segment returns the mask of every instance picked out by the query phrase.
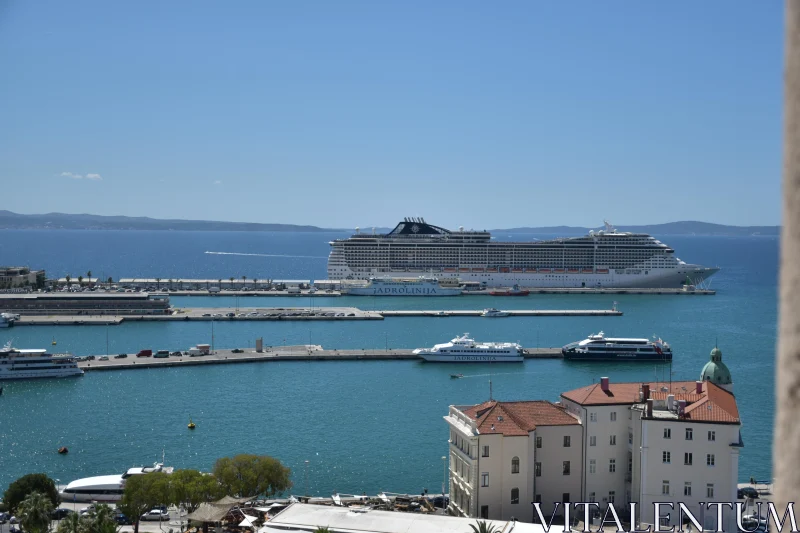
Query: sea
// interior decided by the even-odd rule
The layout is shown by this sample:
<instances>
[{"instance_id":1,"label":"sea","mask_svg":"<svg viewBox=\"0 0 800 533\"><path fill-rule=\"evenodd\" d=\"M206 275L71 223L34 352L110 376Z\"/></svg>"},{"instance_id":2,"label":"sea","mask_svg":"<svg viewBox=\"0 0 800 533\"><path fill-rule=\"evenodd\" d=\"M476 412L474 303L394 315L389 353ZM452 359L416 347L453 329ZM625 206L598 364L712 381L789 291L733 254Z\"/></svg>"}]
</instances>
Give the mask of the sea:
<instances>
[{"instance_id":1,"label":"sea","mask_svg":"<svg viewBox=\"0 0 800 533\"><path fill-rule=\"evenodd\" d=\"M474 404L487 400L559 400L559 393L600 381L696 380L716 345L731 371L742 422L739 479L771 479L779 242L777 237L655 236L670 245L684 261L722 268L709 282L716 296L658 295L533 295L523 298L479 296L443 297L172 297L177 307L208 306L252 307L349 305L365 309L480 309L484 308L609 309L616 303L622 317L414 317L358 322L218 322L213 333L216 347L250 347L261 337L266 345L319 344L326 348L410 348L431 346L467 332L479 341L514 341L528 347L556 347L601 331L608 335L664 338L674 349L673 365L588 363L533 359L517 365L423 363L412 361L279 362L87 373L81 378L6 382L0 401L0 492L25 473L42 472L64 484L81 477L117 473L164 459L169 466L210 470L218 458L241 453L268 454L291 468L295 494L403 492L441 492L449 432L443 419L450 405ZM124 277L229 279L325 279L329 240L347 236L342 233L14 230L0 230L0 264L45 268L49 277ZM135 352L143 348L180 350L211 341L211 323L144 323L109 326L43 326L0 329L0 344L10 340L19 348L50 348L80 355ZM530 240L549 236L495 234L497 240ZM186 429L190 418L197 426L193 432ZM62 445L69 449L67 456L56 453ZM451 373L464 373L464 379L450 379Z\"/></svg>"}]
</instances>

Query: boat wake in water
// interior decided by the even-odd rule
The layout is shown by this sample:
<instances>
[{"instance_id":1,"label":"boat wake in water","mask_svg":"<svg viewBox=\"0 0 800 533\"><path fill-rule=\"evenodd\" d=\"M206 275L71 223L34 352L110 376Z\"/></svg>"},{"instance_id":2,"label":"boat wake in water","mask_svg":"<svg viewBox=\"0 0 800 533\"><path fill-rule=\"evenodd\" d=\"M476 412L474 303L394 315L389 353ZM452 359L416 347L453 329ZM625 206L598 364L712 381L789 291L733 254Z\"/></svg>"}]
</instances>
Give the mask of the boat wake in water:
<instances>
[{"instance_id":1,"label":"boat wake in water","mask_svg":"<svg viewBox=\"0 0 800 533\"><path fill-rule=\"evenodd\" d=\"M536 372L507 372L503 373L493 373L473 375L463 375L460 379L472 378L479 377L488 377L500 375L523 374L533 374Z\"/></svg>"},{"instance_id":2,"label":"boat wake in water","mask_svg":"<svg viewBox=\"0 0 800 533\"><path fill-rule=\"evenodd\" d=\"M248 253L229 252L213 251L206 251L205 254L218 255L250 256L262 257L285 258L297 258L320 259L327 259L327 257L317 256L296 255L280 254L270 254Z\"/></svg>"}]
</instances>

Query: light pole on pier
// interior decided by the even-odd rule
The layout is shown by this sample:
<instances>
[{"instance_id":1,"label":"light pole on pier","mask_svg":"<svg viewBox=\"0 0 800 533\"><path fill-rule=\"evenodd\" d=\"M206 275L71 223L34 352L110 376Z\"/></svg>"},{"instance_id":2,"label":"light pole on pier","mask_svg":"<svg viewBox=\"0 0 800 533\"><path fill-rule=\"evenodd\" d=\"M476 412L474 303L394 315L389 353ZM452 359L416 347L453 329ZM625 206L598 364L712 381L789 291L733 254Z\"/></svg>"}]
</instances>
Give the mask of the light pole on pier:
<instances>
[{"instance_id":1,"label":"light pole on pier","mask_svg":"<svg viewBox=\"0 0 800 533\"><path fill-rule=\"evenodd\" d=\"M442 513L444 516L446 507L445 506L445 491L446 483L447 459L445 455L441 457L443 464L443 471L442 494Z\"/></svg>"},{"instance_id":2,"label":"light pole on pier","mask_svg":"<svg viewBox=\"0 0 800 533\"><path fill-rule=\"evenodd\" d=\"M305 496L309 497L308 490L308 472L309 460L304 460L305 466L305 488L304 493L305 491Z\"/></svg>"}]
</instances>

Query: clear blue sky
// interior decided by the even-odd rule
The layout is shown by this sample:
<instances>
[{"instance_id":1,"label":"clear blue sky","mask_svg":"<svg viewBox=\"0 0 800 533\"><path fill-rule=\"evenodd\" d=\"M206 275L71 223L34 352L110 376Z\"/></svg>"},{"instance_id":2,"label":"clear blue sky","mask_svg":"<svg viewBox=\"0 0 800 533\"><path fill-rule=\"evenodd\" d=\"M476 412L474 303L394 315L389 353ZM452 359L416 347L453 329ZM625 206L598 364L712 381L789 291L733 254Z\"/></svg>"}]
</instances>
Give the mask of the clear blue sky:
<instances>
[{"instance_id":1,"label":"clear blue sky","mask_svg":"<svg viewBox=\"0 0 800 533\"><path fill-rule=\"evenodd\" d=\"M391 226L402 216L420 216L445 226L494 227L560 225L598 226L605 217L619 225L695 220L732 224L779 224L780 215L783 2L718 0L665 2L619 1L396 1L76 2L0 1L0 208L23 213L59 212L308 224L330 227Z\"/></svg>"}]
</instances>

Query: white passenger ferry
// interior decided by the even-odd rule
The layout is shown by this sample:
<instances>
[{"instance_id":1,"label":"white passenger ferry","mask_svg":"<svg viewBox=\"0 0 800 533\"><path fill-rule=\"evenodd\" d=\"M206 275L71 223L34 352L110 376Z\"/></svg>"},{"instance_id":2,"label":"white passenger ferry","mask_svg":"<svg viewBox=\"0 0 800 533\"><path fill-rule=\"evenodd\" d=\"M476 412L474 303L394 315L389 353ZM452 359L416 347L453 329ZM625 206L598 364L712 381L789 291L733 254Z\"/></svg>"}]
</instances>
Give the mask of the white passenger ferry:
<instances>
[{"instance_id":1,"label":"white passenger ferry","mask_svg":"<svg viewBox=\"0 0 800 533\"><path fill-rule=\"evenodd\" d=\"M675 257L673 249L648 234L619 231L606 221L604 229L590 232L585 236L526 242L505 242L494 240L488 231L453 231L427 223L423 218L406 218L387 234L361 233L359 229L351 237L330 242L331 249L328 261L328 278L332 280L364 280L375 277L400 277L416 272L439 279L456 277L463 282L475 282L488 287L508 287L516 284L522 287L650 288L680 288L685 285L698 285L719 269L688 263Z\"/></svg>"},{"instance_id":2,"label":"white passenger ferry","mask_svg":"<svg viewBox=\"0 0 800 533\"><path fill-rule=\"evenodd\" d=\"M173 467L164 467L163 463L155 463L153 467L132 467L122 474L97 476L79 479L71 482L59 492L62 502L118 502L122 497L126 479L132 476L155 472L163 472L169 474L173 472Z\"/></svg>"},{"instance_id":3,"label":"white passenger ferry","mask_svg":"<svg viewBox=\"0 0 800 533\"><path fill-rule=\"evenodd\" d=\"M443 287L437 278L420 276L416 278L384 278L372 277L366 285L343 284L342 293L349 295L378 296L457 296L462 294L462 289L458 287Z\"/></svg>"},{"instance_id":4,"label":"white passenger ferry","mask_svg":"<svg viewBox=\"0 0 800 533\"><path fill-rule=\"evenodd\" d=\"M523 348L517 343L478 343L466 333L462 336L454 338L449 343L438 344L431 348L424 348L416 349L412 352L426 361L434 362L524 362L524 355Z\"/></svg>"},{"instance_id":5,"label":"white passenger ferry","mask_svg":"<svg viewBox=\"0 0 800 533\"><path fill-rule=\"evenodd\" d=\"M54 378L83 375L84 371L78 367L73 354L52 354L43 349L14 349L9 341L4 347L0 348L0 380L44 378Z\"/></svg>"}]
</instances>

